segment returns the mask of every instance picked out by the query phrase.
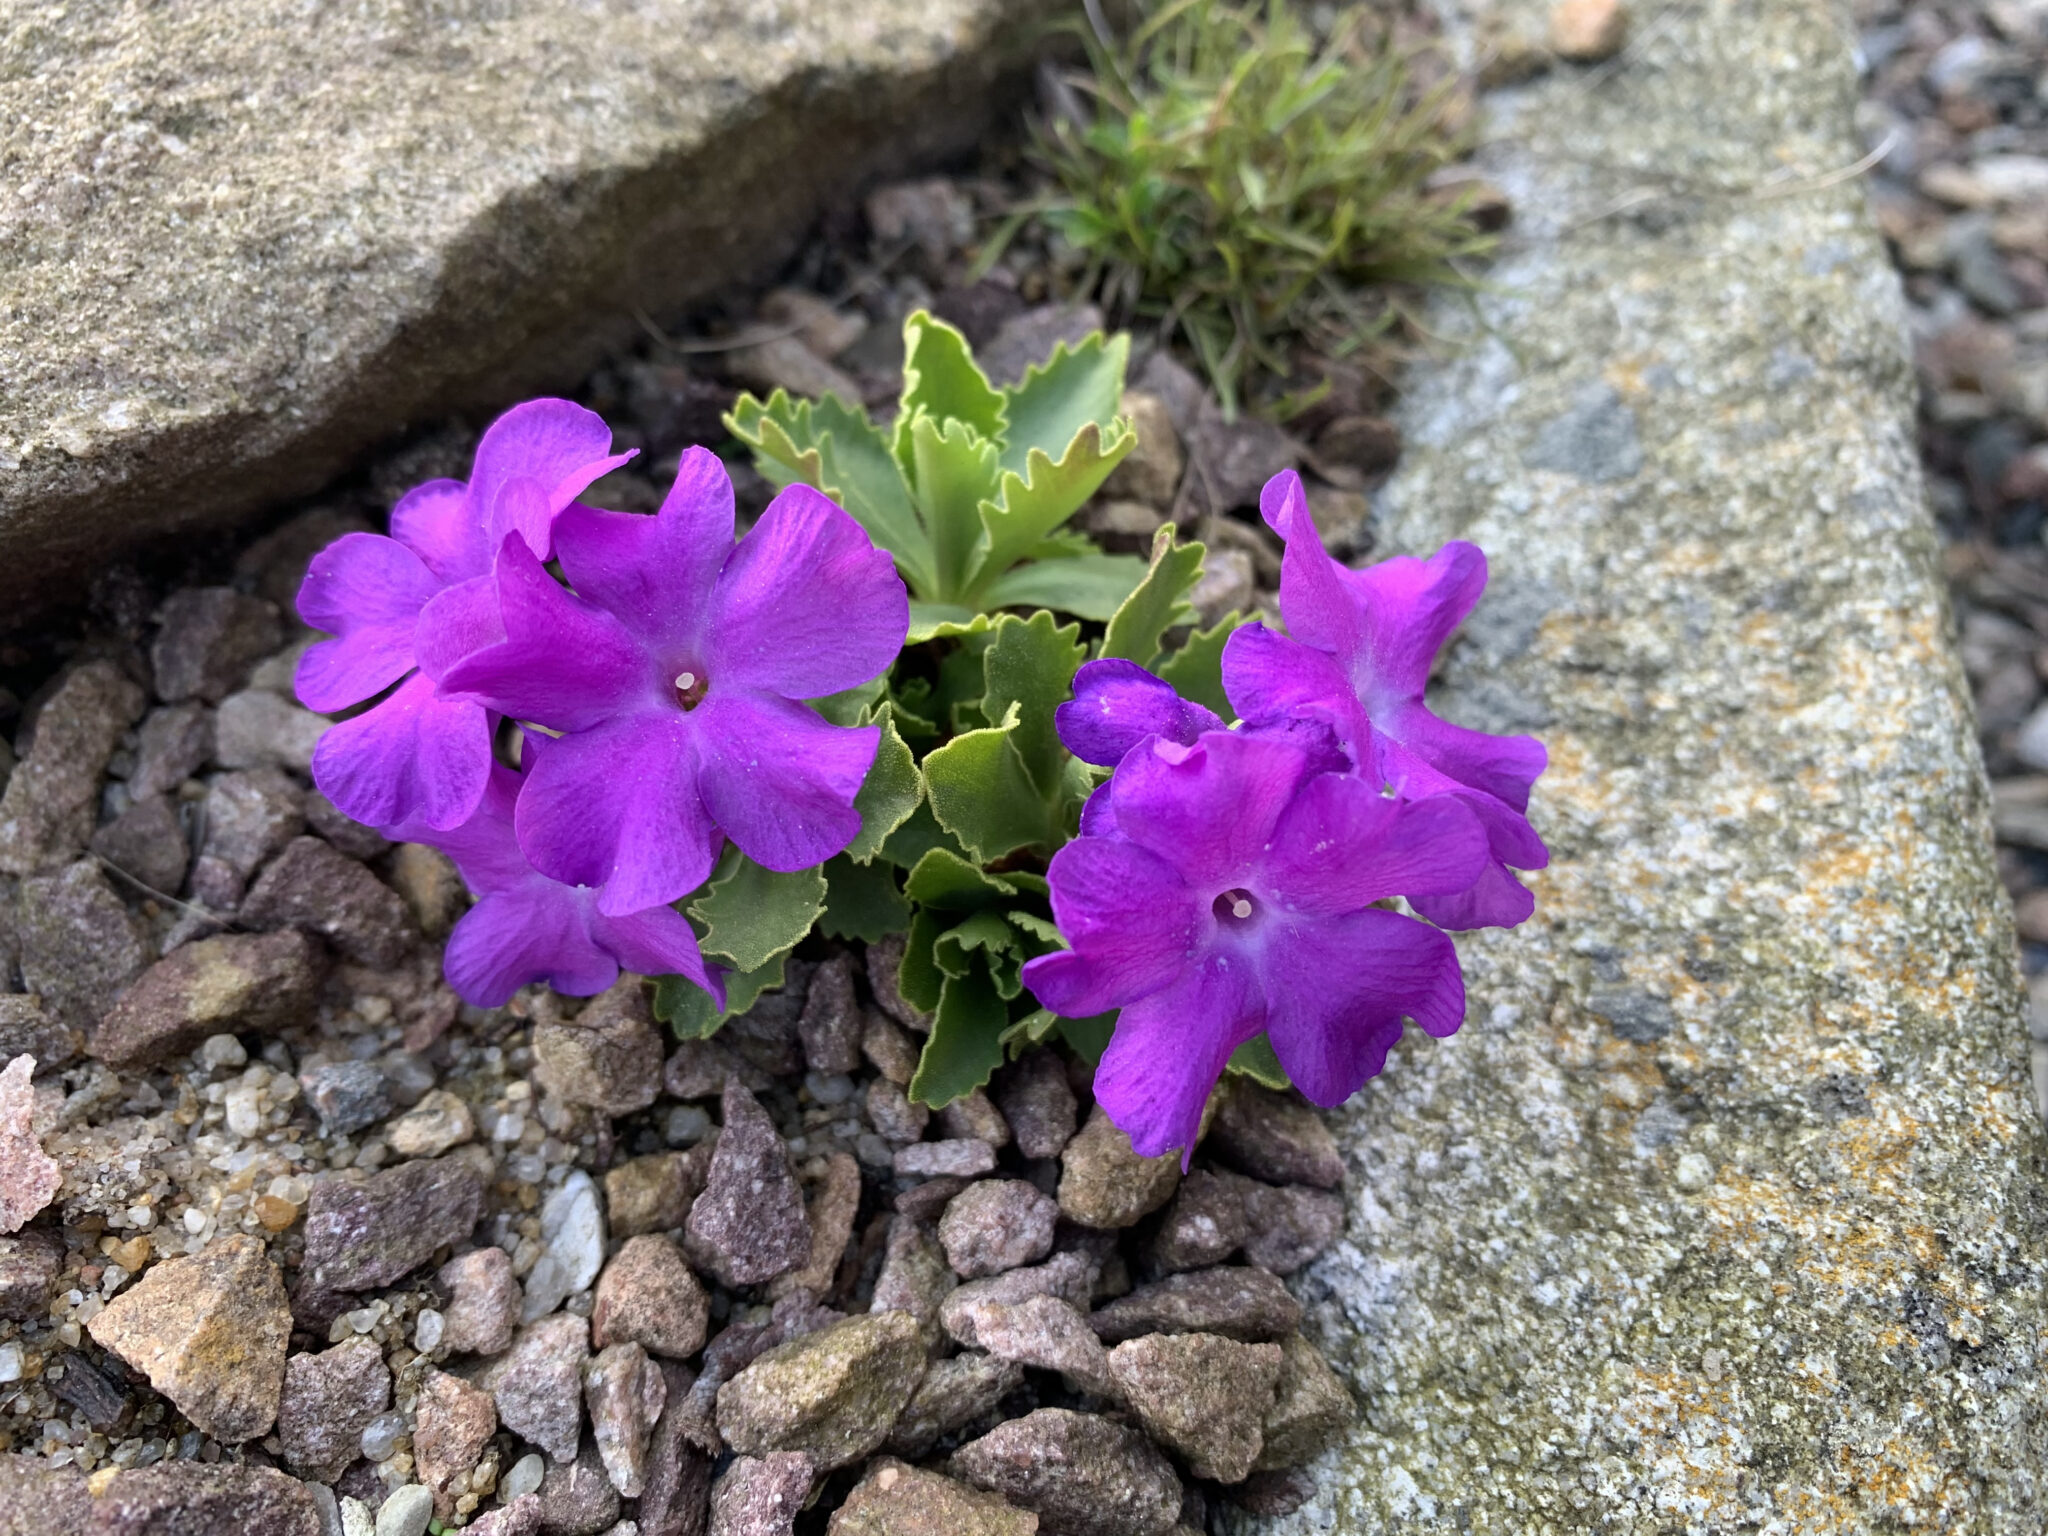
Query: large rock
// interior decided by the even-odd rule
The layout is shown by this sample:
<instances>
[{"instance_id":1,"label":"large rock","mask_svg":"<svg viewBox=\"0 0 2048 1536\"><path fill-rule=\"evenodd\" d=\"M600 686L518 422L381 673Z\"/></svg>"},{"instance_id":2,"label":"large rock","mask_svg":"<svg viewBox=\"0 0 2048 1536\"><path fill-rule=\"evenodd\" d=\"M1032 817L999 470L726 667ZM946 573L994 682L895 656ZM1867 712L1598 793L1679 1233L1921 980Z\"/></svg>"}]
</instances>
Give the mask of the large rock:
<instances>
[{"instance_id":1,"label":"large rock","mask_svg":"<svg viewBox=\"0 0 2048 1536\"><path fill-rule=\"evenodd\" d=\"M2048 1150L2030 1097L2013 931L1995 872L1969 698L1949 641L1936 538L1923 506L1900 294L1853 177L1855 76L1845 37L1825 7L1735 1L1660 13L1598 84L1569 71L1496 99L1483 169L1513 200L1517 233L1480 299L1470 346L1413 379L1403 421L1411 446L1382 529L1389 549L1426 552L1456 535L1487 549L1494 581L1445 672L1445 712L1467 725L1539 732L1552 757L1533 804L1556 857L1522 931L1461 935L1470 1022L1450 1041L1409 1040L1336 1123L1353 1181L1347 1239L1299 1278L1310 1328L1360 1396L1360 1425L1314 1469L1315 1496L1297 1514L1232 1527L1271 1533L1558 1529L2037 1530L2047 1491L2048 1387L2037 1362L2048 1295Z\"/></svg>"},{"instance_id":2,"label":"large rock","mask_svg":"<svg viewBox=\"0 0 2048 1536\"><path fill-rule=\"evenodd\" d=\"M311 1008L322 960L318 947L301 933L287 931L268 935L229 934L185 944L147 970L102 1019L89 1044L91 1053L121 1069L150 1065L189 1050L213 1034L266 1030L302 1021Z\"/></svg>"},{"instance_id":3,"label":"large rock","mask_svg":"<svg viewBox=\"0 0 2048 1536\"><path fill-rule=\"evenodd\" d=\"M734 279L773 268L812 214L884 166L969 146L991 108L1009 22L1051 13L1042 0L789 0L776 6L568 9L463 5L430 23L394 0L307 20L292 2L138 11L121 0L82 0L58 22L25 17L8 25L10 111L0 133L0 246L9 252L8 301L0 325L9 385L0 401L0 612L10 616L101 566L120 545L314 489L370 442L462 399L501 405L538 383L568 384L605 343L633 331L632 307L668 313Z\"/></svg>"}]
</instances>

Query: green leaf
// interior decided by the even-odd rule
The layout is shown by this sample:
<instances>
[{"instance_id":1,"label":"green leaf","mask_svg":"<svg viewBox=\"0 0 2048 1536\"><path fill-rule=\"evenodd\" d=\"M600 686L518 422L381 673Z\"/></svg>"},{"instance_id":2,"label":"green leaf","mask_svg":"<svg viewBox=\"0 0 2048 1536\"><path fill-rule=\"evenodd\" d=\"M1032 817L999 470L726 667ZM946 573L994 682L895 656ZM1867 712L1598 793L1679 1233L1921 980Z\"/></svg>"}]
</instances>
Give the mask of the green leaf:
<instances>
[{"instance_id":1,"label":"green leaf","mask_svg":"<svg viewBox=\"0 0 2048 1536\"><path fill-rule=\"evenodd\" d=\"M1004 915L1026 938L1025 948L1032 957L1066 947L1056 924L1038 915L1021 909L1008 909Z\"/></svg>"},{"instance_id":2,"label":"green leaf","mask_svg":"<svg viewBox=\"0 0 2048 1536\"><path fill-rule=\"evenodd\" d=\"M935 964L934 955L937 939L942 929L941 921L930 912L915 910L907 933L904 957L899 967L898 985L901 995L914 1007L926 1012L932 1011L938 1004L945 978Z\"/></svg>"},{"instance_id":3,"label":"green leaf","mask_svg":"<svg viewBox=\"0 0 2048 1536\"><path fill-rule=\"evenodd\" d=\"M964 975L945 978L934 1013L934 1024L908 1092L911 1100L937 1109L985 1085L1005 1056L1002 1037L1009 1024L1008 1008L984 970L977 964Z\"/></svg>"},{"instance_id":4,"label":"green leaf","mask_svg":"<svg viewBox=\"0 0 2048 1536\"><path fill-rule=\"evenodd\" d=\"M880 734L875 758L853 805L861 817L861 828L843 855L862 865L874 859L885 843L915 813L923 797L923 783L913 755L898 732L893 711L885 705L865 723L879 724Z\"/></svg>"},{"instance_id":5,"label":"green leaf","mask_svg":"<svg viewBox=\"0 0 2048 1536\"><path fill-rule=\"evenodd\" d=\"M1106 428L1092 421L1084 423L1056 461L1037 445L1028 450L1022 472L1004 469L997 495L979 506L982 534L971 571L976 580L986 582L1008 570L1030 548L1078 511L1135 443L1135 435L1126 421L1119 417Z\"/></svg>"},{"instance_id":6,"label":"green leaf","mask_svg":"<svg viewBox=\"0 0 2048 1536\"><path fill-rule=\"evenodd\" d=\"M983 532L981 506L997 492L998 450L995 442L967 423L918 414L900 431L907 431L914 497L932 544L936 584L924 597L939 602L964 602Z\"/></svg>"},{"instance_id":7,"label":"green leaf","mask_svg":"<svg viewBox=\"0 0 2048 1536\"><path fill-rule=\"evenodd\" d=\"M1268 1089L1283 1090L1290 1086L1290 1081L1271 1044L1268 1035L1263 1032L1236 1048L1226 1065L1227 1072L1249 1077Z\"/></svg>"},{"instance_id":8,"label":"green leaf","mask_svg":"<svg viewBox=\"0 0 2048 1536\"><path fill-rule=\"evenodd\" d=\"M906 929L912 912L897 883L895 867L883 861L859 864L842 853L823 866L827 884L826 904L817 924L819 931L830 937L874 943L892 933Z\"/></svg>"},{"instance_id":9,"label":"green leaf","mask_svg":"<svg viewBox=\"0 0 2048 1536\"><path fill-rule=\"evenodd\" d=\"M808 934L824 903L827 883L821 868L786 873L770 871L729 849L704 892L692 902L688 912L706 927L699 945L707 955L723 959L741 973L757 969L778 953L788 950Z\"/></svg>"},{"instance_id":10,"label":"green leaf","mask_svg":"<svg viewBox=\"0 0 2048 1536\"><path fill-rule=\"evenodd\" d=\"M1024 1045L1040 1045L1060 1022L1059 1016L1044 1008L1040 1008L1013 1022L1004 1033L1003 1044L1014 1057Z\"/></svg>"},{"instance_id":11,"label":"green leaf","mask_svg":"<svg viewBox=\"0 0 2048 1536\"><path fill-rule=\"evenodd\" d=\"M887 678L884 674L852 689L811 701L814 709L833 725L851 727L868 723L870 708L882 698L886 690Z\"/></svg>"},{"instance_id":12,"label":"green leaf","mask_svg":"<svg viewBox=\"0 0 2048 1536\"><path fill-rule=\"evenodd\" d=\"M1145 578L1112 616L1102 643L1101 656L1126 659L1148 669L1157 657L1166 631L1191 619L1193 611L1186 598L1201 578L1205 549L1201 543L1176 544L1174 527L1167 525L1156 531Z\"/></svg>"},{"instance_id":13,"label":"green leaf","mask_svg":"<svg viewBox=\"0 0 2048 1536\"><path fill-rule=\"evenodd\" d=\"M958 852L959 844L938 822L927 799L920 802L910 817L885 840L880 852L882 858L901 868L912 869L931 849L940 848Z\"/></svg>"},{"instance_id":14,"label":"green leaf","mask_svg":"<svg viewBox=\"0 0 2048 1536\"><path fill-rule=\"evenodd\" d=\"M1018 720L1014 702L1001 726L965 732L926 756L924 766L929 804L938 821L976 862L987 863L1019 848L1059 841L1049 808L1010 738Z\"/></svg>"},{"instance_id":15,"label":"green leaf","mask_svg":"<svg viewBox=\"0 0 2048 1536\"><path fill-rule=\"evenodd\" d=\"M1091 1065L1098 1065L1112 1037L1117 1011L1112 1011L1082 1019L1059 1018L1058 1024L1059 1032L1073 1050Z\"/></svg>"},{"instance_id":16,"label":"green leaf","mask_svg":"<svg viewBox=\"0 0 2048 1536\"><path fill-rule=\"evenodd\" d=\"M1023 472L1030 448L1037 448L1049 454L1061 454L1083 427L1092 422L1106 430L1119 412L1130 343L1128 335L1119 334L1110 340L1097 331L1072 348L1060 341L1045 364L1030 366L1021 382L1005 391L1008 424L1003 455L1003 468Z\"/></svg>"},{"instance_id":17,"label":"green leaf","mask_svg":"<svg viewBox=\"0 0 2048 1536\"><path fill-rule=\"evenodd\" d=\"M1010 738L1042 799L1051 799L1060 791L1062 773L1069 758L1056 730L1055 710L1072 697L1074 672L1087 658L1087 648L1079 642L1079 625L1056 627L1051 613L1041 610L1026 620L1007 614L998 621L983 660L986 688L981 709L990 719L1006 719L1014 706L1018 718Z\"/></svg>"},{"instance_id":18,"label":"green leaf","mask_svg":"<svg viewBox=\"0 0 2048 1536\"><path fill-rule=\"evenodd\" d=\"M1019 936L998 912L982 911L970 915L940 935L934 946L935 958L948 975L965 974L967 957L974 951L1001 952L1015 949Z\"/></svg>"},{"instance_id":19,"label":"green leaf","mask_svg":"<svg viewBox=\"0 0 2048 1536\"><path fill-rule=\"evenodd\" d=\"M1108 622L1145 577L1145 564L1135 556L1098 553L1043 561L1017 566L996 579L983 593L982 602L989 608L1048 608L1096 622Z\"/></svg>"},{"instance_id":20,"label":"green leaf","mask_svg":"<svg viewBox=\"0 0 2048 1536\"><path fill-rule=\"evenodd\" d=\"M782 986L788 950L779 951L751 972L729 972L724 979L728 1006L721 1012L707 993L677 975L658 979L653 1005L654 1017L669 1024L679 1039L708 1039L726 1019L747 1011L763 992Z\"/></svg>"},{"instance_id":21,"label":"green leaf","mask_svg":"<svg viewBox=\"0 0 2048 1536\"><path fill-rule=\"evenodd\" d=\"M905 895L919 906L945 912L975 912L1017 896L1021 887L1015 874L996 875L946 849L936 849L925 855L910 873L905 883Z\"/></svg>"},{"instance_id":22,"label":"green leaf","mask_svg":"<svg viewBox=\"0 0 2048 1536\"><path fill-rule=\"evenodd\" d=\"M1222 686L1221 659L1225 643L1234 631L1251 621L1241 614L1233 613L1225 616L1213 629L1195 632L1181 649L1168 655L1152 670L1185 698L1204 705L1216 713L1227 723L1237 719Z\"/></svg>"},{"instance_id":23,"label":"green leaf","mask_svg":"<svg viewBox=\"0 0 2048 1536\"><path fill-rule=\"evenodd\" d=\"M987 627L988 617L959 604L913 600L910 604L910 622L905 644L912 645L936 638L946 638L978 633Z\"/></svg>"},{"instance_id":24,"label":"green leaf","mask_svg":"<svg viewBox=\"0 0 2048 1536\"><path fill-rule=\"evenodd\" d=\"M1006 400L984 376L960 330L920 309L904 321L905 356L900 420L920 411L943 421L959 421L972 427L983 439L998 440L1004 435Z\"/></svg>"},{"instance_id":25,"label":"green leaf","mask_svg":"<svg viewBox=\"0 0 2048 1536\"><path fill-rule=\"evenodd\" d=\"M764 404L749 393L741 395L724 421L734 436L754 450L756 465L775 484L807 483L840 503L881 547L888 549L913 590L929 590L933 579L932 549L887 439L864 412L829 395L817 401L795 401L780 388Z\"/></svg>"}]
</instances>

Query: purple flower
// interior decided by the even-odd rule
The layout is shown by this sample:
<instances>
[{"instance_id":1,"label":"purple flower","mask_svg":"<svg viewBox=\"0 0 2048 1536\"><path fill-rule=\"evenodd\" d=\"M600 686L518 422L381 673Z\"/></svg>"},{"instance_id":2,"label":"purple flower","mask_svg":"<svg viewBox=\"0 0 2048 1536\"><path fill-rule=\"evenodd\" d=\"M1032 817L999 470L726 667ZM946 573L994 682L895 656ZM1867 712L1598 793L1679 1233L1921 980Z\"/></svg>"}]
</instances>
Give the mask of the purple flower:
<instances>
[{"instance_id":1,"label":"purple flower","mask_svg":"<svg viewBox=\"0 0 2048 1536\"><path fill-rule=\"evenodd\" d=\"M908 598L891 560L846 513L806 486L786 489L736 545L732 483L714 455L695 447L683 456L673 488L654 517L570 506L554 523L555 551L574 592L554 581L527 543L508 537L495 570L505 638L468 656L441 676L441 692L562 734L530 771L514 817L520 845L536 869L566 884L602 887L597 906L607 916L636 912L686 895L708 876L727 836L752 860L775 871L809 868L844 848L861 827L853 802L876 752L879 729L834 727L801 701L855 688L891 666L908 629Z\"/></svg>"},{"instance_id":2,"label":"purple flower","mask_svg":"<svg viewBox=\"0 0 2048 1536\"><path fill-rule=\"evenodd\" d=\"M519 849L512 824L522 776L493 763L476 814L456 829L436 829L420 820L389 829L396 840L424 843L449 854L478 900L450 932L443 965L448 981L467 1002L487 1008L504 1004L525 984L546 979L558 993L590 996L610 986L623 969L642 975L679 974L707 991L723 1008L725 991L717 968L706 966L689 922L674 908L660 905L623 916L601 913L593 889L554 882L533 869ZM530 737L525 744L529 768L548 753L546 743Z\"/></svg>"},{"instance_id":3,"label":"purple flower","mask_svg":"<svg viewBox=\"0 0 2048 1536\"><path fill-rule=\"evenodd\" d=\"M399 683L397 690L373 708L326 731L315 750L312 775L322 791L345 815L379 827L414 820L440 830L460 825L478 805L489 769L491 722L481 705L438 696L433 681L463 650L499 637L493 593L487 577L499 546L511 535L545 559L554 516L592 482L632 455L608 456L610 432L598 416L565 400L541 399L516 406L498 419L479 442L469 481L436 480L414 488L392 510L390 536L347 534L315 557L298 596L299 612L308 624L336 636L306 651L295 681L301 703L324 714L352 707Z\"/></svg>"},{"instance_id":4,"label":"purple flower","mask_svg":"<svg viewBox=\"0 0 2048 1536\"><path fill-rule=\"evenodd\" d=\"M1204 1103L1234 1049L1264 1031L1294 1084L1320 1105L1340 1103L1380 1069L1407 1016L1438 1037L1455 1032L1465 1012L1463 984L1453 943L1441 930L1374 904L1396 894L1435 895L1468 888L1487 859L1485 835L1469 807L1453 797L1401 802L1352 774L1319 772L1312 751L1283 736L1209 730L1187 745L1156 734L1126 753L1106 789L1115 835L1082 836L1059 850L1049 867L1056 924L1072 948L1029 961L1023 978L1043 1005L1070 1018L1123 1010L1094 1082L1097 1099L1143 1155L1192 1145Z\"/></svg>"},{"instance_id":5,"label":"purple flower","mask_svg":"<svg viewBox=\"0 0 2048 1536\"><path fill-rule=\"evenodd\" d=\"M1450 795L1470 806L1486 830L1490 856L1468 888L1416 898L1415 910L1446 927L1512 926L1531 915L1534 897L1508 870L1544 868L1549 854L1526 816L1530 787L1547 765L1545 748L1533 737L1492 735L1446 723L1427 708L1423 697L1435 656L1481 596L1487 580L1486 556L1470 543L1450 542L1427 561L1397 556L1361 570L1349 570L1328 554L1316 531L1299 477L1287 470L1268 483L1260 499L1264 518L1285 541L1280 599L1288 637L1255 623L1236 632L1225 646L1224 688L1248 727L1289 719L1326 721L1361 772L1406 800Z\"/></svg>"}]
</instances>

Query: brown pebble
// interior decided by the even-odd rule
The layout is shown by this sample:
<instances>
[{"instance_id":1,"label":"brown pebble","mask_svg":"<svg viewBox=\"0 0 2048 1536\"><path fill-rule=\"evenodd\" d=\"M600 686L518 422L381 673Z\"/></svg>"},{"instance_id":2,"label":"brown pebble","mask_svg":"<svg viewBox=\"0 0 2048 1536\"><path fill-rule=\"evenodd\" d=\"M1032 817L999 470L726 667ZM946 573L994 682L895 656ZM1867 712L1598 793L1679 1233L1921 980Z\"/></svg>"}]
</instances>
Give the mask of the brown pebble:
<instances>
[{"instance_id":1,"label":"brown pebble","mask_svg":"<svg viewBox=\"0 0 2048 1536\"><path fill-rule=\"evenodd\" d=\"M1576 62L1589 63L1604 60L1619 52L1627 38L1629 15L1623 0L1560 0L1551 11L1549 25L1549 46L1559 57Z\"/></svg>"}]
</instances>

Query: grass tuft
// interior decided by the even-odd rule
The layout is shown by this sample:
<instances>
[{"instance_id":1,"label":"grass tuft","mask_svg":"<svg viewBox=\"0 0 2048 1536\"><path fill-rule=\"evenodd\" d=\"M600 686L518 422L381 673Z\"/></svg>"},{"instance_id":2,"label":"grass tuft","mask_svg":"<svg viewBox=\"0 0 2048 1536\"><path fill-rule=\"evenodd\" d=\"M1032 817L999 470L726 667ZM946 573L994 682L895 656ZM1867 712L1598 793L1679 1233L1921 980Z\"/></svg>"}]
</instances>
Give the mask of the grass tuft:
<instances>
[{"instance_id":1,"label":"grass tuft","mask_svg":"<svg viewBox=\"0 0 2048 1536\"><path fill-rule=\"evenodd\" d=\"M1148 317L1189 346L1230 411L1250 402L1285 415L1285 382L1298 375L1299 347L1332 358L1382 355L1403 337L1410 295L1433 285L1471 286L1459 263L1485 253L1494 242L1474 221L1470 191L1431 183L1469 148L1466 104L1454 77L1420 86L1414 58L1364 6L1344 7L1320 36L1282 0L1167 0L1121 40L1096 25L1081 28L1092 68L1071 78L1073 106L1034 125L1034 155L1056 185L1037 212L1075 250L1084 285L1121 324Z\"/></svg>"}]
</instances>

